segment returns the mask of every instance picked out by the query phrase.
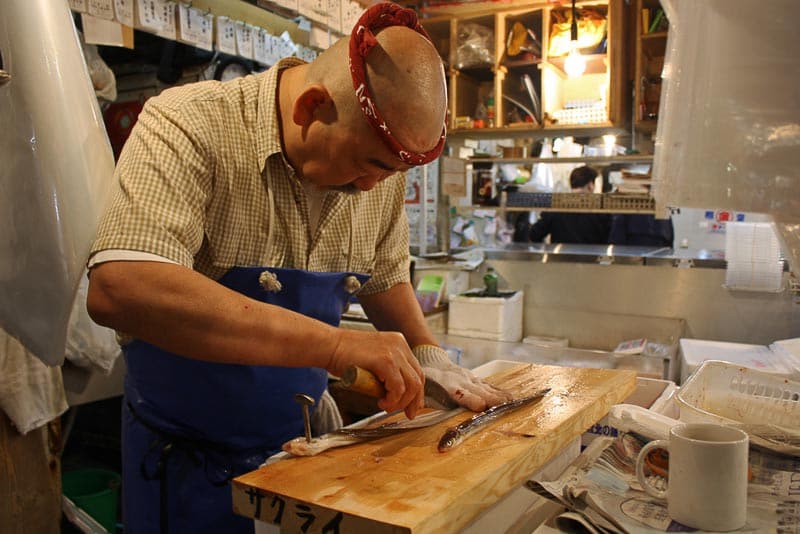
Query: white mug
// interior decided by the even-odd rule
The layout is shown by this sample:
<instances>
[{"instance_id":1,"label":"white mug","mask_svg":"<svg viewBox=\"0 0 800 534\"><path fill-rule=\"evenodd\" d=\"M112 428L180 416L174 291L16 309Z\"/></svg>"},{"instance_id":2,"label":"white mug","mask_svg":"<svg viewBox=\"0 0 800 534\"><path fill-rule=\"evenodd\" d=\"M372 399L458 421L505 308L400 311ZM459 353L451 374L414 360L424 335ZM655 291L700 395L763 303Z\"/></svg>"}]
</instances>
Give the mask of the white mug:
<instances>
[{"instance_id":1,"label":"white mug","mask_svg":"<svg viewBox=\"0 0 800 534\"><path fill-rule=\"evenodd\" d=\"M717 424L677 424L670 429L669 440L652 441L643 447L637 458L636 473L642 488L651 496L667 500L668 515L681 524L703 530L718 531L729 531L741 528L746 523L749 438L747 434L739 429ZM645 479L644 470L645 458L654 449L664 449L669 452L668 483L666 490L658 489Z\"/></svg>"}]
</instances>

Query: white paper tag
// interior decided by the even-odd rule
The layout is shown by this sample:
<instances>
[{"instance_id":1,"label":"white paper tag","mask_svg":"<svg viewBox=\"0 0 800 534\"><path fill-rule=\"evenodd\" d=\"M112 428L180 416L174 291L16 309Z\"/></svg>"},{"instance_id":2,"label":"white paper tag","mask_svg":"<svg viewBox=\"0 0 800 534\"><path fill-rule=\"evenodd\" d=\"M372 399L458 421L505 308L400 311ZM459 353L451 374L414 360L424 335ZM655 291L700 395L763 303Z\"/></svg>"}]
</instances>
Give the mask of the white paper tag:
<instances>
[{"instance_id":1,"label":"white paper tag","mask_svg":"<svg viewBox=\"0 0 800 534\"><path fill-rule=\"evenodd\" d=\"M136 11L138 18L138 25L143 29L155 32L162 30L165 24L163 9L164 0L137 0Z\"/></svg>"},{"instance_id":2,"label":"white paper tag","mask_svg":"<svg viewBox=\"0 0 800 534\"><path fill-rule=\"evenodd\" d=\"M166 39L177 40L177 28L176 19L177 3L170 1L163 1L161 7L161 18L163 22L162 30L156 32L156 35Z\"/></svg>"},{"instance_id":3,"label":"white paper tag","mask_svg":"<svg viewBox=\"0 0 800 534\"><path fill-rule=\"evenodd\" d=\"M217 41L216 45L218 50L221 52L232 55L236 55L236 31L235 22L224 16L217 16Z\"/></svg>"},{"instance_id":4,"label":"white paper tag","mask_svg":"<svg viewBox=\"0 0 800 534\"><path fill-rule=\"evenodd\" d=\"M269 50L271 42L269 38L270 37L267 31L261 28L257 28L255 33L254 46L254 53L253 57L256 62L266 65L269 65Z\"/></svg>"},{"instance_id":5,"label":"white paper tag","mask_svg":"<svg viewBox=\"0 0 800 534\"><path fill-rule=\"evenodd\" d=\"M114 0L115 19L120 23L132 27L134 26L134 0Z\"/></svg>"},{"instance_id":6,"label":"white paper tag","mask_svg":"<svg viewBox=\"0 0 800 534\"><path fill-rule=\"evenodd\" d=\"M112 0L89 0L88 5L88 13L95 17L107 20L114 20L114 9Z\"/></svg>"},{"instance_id":7,"label":"white paper tag","mask_svg":"<svg viewBox=\"0 0 800 534\"><path fill-rule=\"evenodd\" d=\"M72 10L80 12L87 12L87 0L69 0L69 6Z\"/></svg>"},{"instance_id":8,"label":"white paper tag","mask_svg":"<svg viewBox=\"0 0 800 534\"><path fill-rule=\"evenodd\" d=\"M279 36L269 35L268 38L269 43L268 54L268 64L272 65L276 63L280 60L280 46L281 40Z\"/></svg>"},{"instance_id":9,"label":"white paper tag","mask_svg":"<svg viewBox=\"0 0 800 534\"><path fill-rule=\"evenodd\" d=\"M252 59L253 57L253 39L252 41L253 32L252 31L253 27L243 22L239 22L237 21L235 25L236 31L236 42L237 54L241 57Z\"/></svg>"},{"instance_id":10,"label":"white paper tag","mask_svg":"<svg viewBox=\"0 0 800 534\"><path fill-rule=\"evenodd\" d=\"M178 9L178 17L179 39L200 48L211 50L213 49L213 15L209 14L205 14L202 10L190 7L188 4L179 4Z\"/></svg>"},{"instance_id":11,"label":"white paper tag","mask_svg":"<svg viewBox=\"0 0 800 534\"><path fill-rule=\"evenodd\" d=\"M196 45L198 47L209 51L213 50L213 22L214 16L210 13L205 13L199 9L195 8L190 8L190 14L191 18L194 22L196 30L195 30L197 38Z\"/></svg>"}]
</instances>

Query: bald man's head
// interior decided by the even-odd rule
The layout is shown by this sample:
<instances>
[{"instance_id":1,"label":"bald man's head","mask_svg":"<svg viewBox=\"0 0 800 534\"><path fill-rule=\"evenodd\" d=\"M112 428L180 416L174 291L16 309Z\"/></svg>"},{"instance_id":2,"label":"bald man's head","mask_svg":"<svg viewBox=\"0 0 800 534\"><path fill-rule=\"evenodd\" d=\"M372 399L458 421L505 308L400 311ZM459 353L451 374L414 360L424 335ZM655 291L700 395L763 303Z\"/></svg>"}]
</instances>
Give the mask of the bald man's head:
<instances>
[{"instance_id":1,"label":"bald man's head","mask_svg":"<svg viewBox=\"0 0 800 534\"><path fill-rule=\"evenodd\" d=\"M371 49L366 58L367 83L377 108L384 118L395 138L406 148L415 152L425 152L435 147L441 135L447 106L446 85L441 59L432 44L422 35L412 29L402 26L392 26L382 30L376 35L377 45ZM321 83L328 89L335 103L339 121L359 134L374 134L358 103L348 66L348 38L343 38L321 55L308 68L307 83Z\"/></svg>"}]
</instances>

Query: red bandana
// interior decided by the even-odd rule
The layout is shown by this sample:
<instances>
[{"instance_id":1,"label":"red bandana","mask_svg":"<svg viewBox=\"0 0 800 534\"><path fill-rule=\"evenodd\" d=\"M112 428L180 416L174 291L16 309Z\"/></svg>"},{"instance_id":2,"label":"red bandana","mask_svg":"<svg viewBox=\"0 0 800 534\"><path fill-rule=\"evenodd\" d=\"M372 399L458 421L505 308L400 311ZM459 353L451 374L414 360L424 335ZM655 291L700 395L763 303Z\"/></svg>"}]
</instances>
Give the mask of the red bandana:
<instances>
[{"instance_id":1,"label":"red bandana","mask_svg":"<svg viewBox=\"0 0 800 534\"><path fill-rule=\"evenodd\" d=\"M430 37L419 23L415 11L390 3L381 3L371 7L364 12L352 31L349 46L349 63L354 88L360 105L367 120L387 147L404 162L411 165L421 165L432 161L438 157L444 146L446 131L444 126L438 143L431 151L419 153L406 149L392 134L374 103L366 81L365 59L370 50L378 43L374 35L388 26L406 26L418 32L430 41Z\"/></svg>"}]
</instances>

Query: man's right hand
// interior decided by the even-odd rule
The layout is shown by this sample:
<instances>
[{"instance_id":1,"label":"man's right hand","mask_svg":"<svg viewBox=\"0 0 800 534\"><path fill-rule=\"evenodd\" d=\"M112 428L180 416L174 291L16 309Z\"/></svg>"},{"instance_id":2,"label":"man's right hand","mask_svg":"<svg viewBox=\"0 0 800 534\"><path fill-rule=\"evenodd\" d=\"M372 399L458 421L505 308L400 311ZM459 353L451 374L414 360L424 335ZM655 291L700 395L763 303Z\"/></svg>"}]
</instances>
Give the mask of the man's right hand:
<instances>
[{"instance_id":1,"label":"man's right hand","mask_svg":"<svg viewBox=\"0 0 800 534\"><path fill-rule=\"evenodd\" d=\"M338 340L336 348L326 369L335 376L341 376L347 367L355 365L370 371L382 382L387 392L386 396L378 401L378 406L386 411L404 410L408 418L413 418L424 405L424 373L402 334L395 332L372 332L338 329Z\"/></svg>"}]
</instances>

